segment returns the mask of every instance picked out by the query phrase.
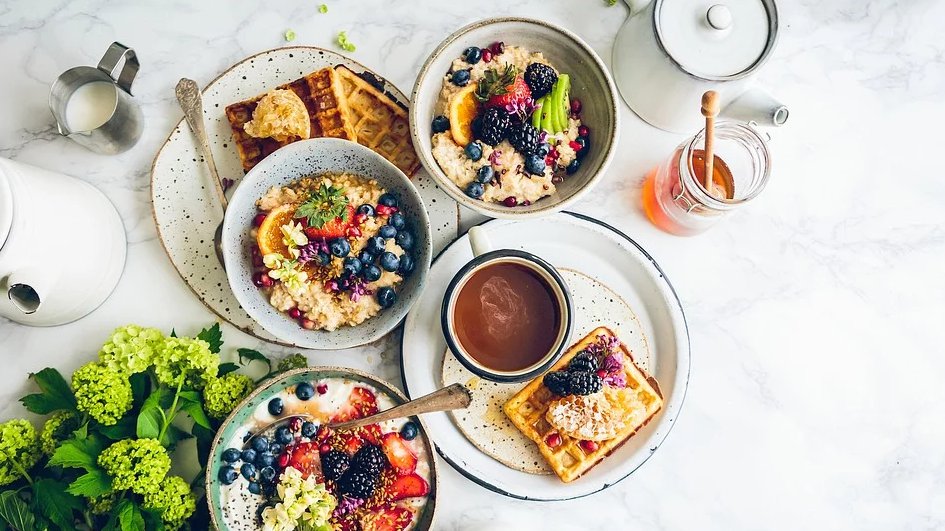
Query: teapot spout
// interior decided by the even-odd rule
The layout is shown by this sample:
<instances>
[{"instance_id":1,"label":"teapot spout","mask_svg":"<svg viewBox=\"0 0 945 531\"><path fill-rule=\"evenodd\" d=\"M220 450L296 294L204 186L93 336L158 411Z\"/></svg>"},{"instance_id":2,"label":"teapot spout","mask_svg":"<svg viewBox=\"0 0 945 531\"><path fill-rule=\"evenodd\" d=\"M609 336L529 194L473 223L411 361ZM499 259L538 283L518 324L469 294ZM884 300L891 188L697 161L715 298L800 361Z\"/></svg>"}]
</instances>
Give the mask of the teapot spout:
<instances>
[{"instance_id":1,"label":"teapot spout","mask_svg":"<svg viewBox=\"0 0 945 531\"><path fill-rule=\"evenodd\" d=\"M787 107L765 91L759 88L753 88L748 90L729 103L720 113L720 117L728 119L746 122L754 122L762 126L783 126L789 116L789 111Z\"/></svg>"},{"instance_id":2,"label":"teapot spout","mask_svg":"<svg viewBox=\"0 0 945 531\"><path fill-rule=\"evenodd\" d=\"M29 315L39 310L51 284L51 276L40 272L36 270L17 270L7 278L7 296L14 307L24 314Z\"/></svg>"}]
</instances>

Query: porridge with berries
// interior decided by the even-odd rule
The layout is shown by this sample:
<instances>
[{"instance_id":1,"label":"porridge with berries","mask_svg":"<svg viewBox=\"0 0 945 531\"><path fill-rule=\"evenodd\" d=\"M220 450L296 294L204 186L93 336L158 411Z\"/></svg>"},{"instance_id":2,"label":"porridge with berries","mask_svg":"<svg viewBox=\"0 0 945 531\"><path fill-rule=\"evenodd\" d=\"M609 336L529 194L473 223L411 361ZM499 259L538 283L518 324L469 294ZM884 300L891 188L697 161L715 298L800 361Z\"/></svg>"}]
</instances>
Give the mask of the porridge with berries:
<instances>
[{"instance_id":1,"label":"porridge with berries","mask_svg":"<svg viewBox=\"0 0 945 531\"><path fill-rule=\"evenodd\" d=\"M397 196L383 189L375 182L349 173L305 177L286 186L272 188L256 202L260 213L254 218L255 245L252 250L255 269L252 281L265 292L271 304L307 329L330 330L360 324L397 302L397 286L415 269L415 235L400 210Z\"/></svg>"},{"instance_id":2,"label":"porridge with berries","mask_svg":"<svg viewBox=\"0 0 945 531\"><path fill-rule=\"evenodd\" d=\"M580 118L581 102L570 98L571 78L550 64L541 53L497 42L485 48L469 47L455 60L443 79L443 85L435 107L432 125L432 153L444 173L471 198L503 204L508 207L525 206L555 193L557 184L578 170L589 148L589 131Z\"/></svg>"}]
</instances>

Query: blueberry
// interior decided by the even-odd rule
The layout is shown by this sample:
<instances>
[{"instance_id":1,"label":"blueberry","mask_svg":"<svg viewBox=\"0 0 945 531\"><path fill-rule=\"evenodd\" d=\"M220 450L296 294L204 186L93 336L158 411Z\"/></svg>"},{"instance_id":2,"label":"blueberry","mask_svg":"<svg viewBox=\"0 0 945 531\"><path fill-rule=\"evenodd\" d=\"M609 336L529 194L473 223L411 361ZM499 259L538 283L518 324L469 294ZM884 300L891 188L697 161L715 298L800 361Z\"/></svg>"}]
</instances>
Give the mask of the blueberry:
<instances>
[{"instance_id":1,"label":"blueberry","mask_svg":"<svg viewBox=\"0 0 945 531\"><path fill-rule=\"evenodd\" d=\"M279 443L271 443L268 451L274 455L275 456L281 454L284 448L284 445Z\"/></svg>"},{"instance_id":2,"label":"blueberry","mask_svg":"<svg viewBox=\"0 0 945 531\"><path fill-rule=\"evenodd\" d=\"M296 396L299 400L306 401L310 399L314 396L315 392L314 388L309 382L304 382L297 385L295 391Z\"/></svg>"},{"instance_id":3,"label":"blueberry","mask_svg":"<svg viewBox=\"0 0 945 531\"><path fill-rule=\"evenodd\" d=\"M590 145L589 138L585 136L579 136L575 141L580 144L581 144L582 148L577 152L577 158L582 159L586 156L589 151Z\"/></svg>"},{"instance_id":4,"label":"blueberry","mask_svg":"<svg viewBox=\"0 0 945 531\"><path fill-rule=\"evenodd\" d=\"M282 412L284 407L283 402L281 398L276 397L270 400L267 406L268 411L271 415L276 416L280 415ZM263 437L259 437L254 440L254 449L257 440L264 439ZM259 451L264 451L267 446L260 450L256 449Z\"/></svg>"},{"instance_id":5,"label":"blueberry","mask_svg":"<svg viewBox=\"0 0 945 531\"><path fill-rule=\"evenodd\" d=\"M228 485L233 483L237 479L239 475L237 471L232 466L226 465L221 467L218 474L218 478L224 485Z\"/></svg>"},{"instance_id":6,"label":"blueberry","mask_svg":"<svg viewBox=\"0 0 945 531\"><path fill-rule=\"evenodd\" d=\"M302 422L301 431L302 436L311 438L317 431L317 427L314 423L309 421Z\"/></svg>"},{"instance_id":7,"label":"blueberry","mask_svg":"<svg viewBox=\"0 0 945 531\"><path fill-rule=\"evenodd\" d=\"M379 254L384 251L385 247L385 239L379 236L375 236L368 239L366 246L367 251L375 255Z\"/></svg>"},{"instance_id":8,"label":"blueberry","mask_svg":"<svg viewBox=\"0 0 945 531\"><path fill-rule=\"evenodd\" d=\"M267 466L259 470L259 475L262 481L266 482L270 482L274 479L276 474L275 469L271 466Z\"/></svg>"},{"instance_id":9,"label":"blueberry","mask_svg":"<svg viewBox=\"0 0 945 531\"><path fill-rule=\"evenodd\" d=\"M370 216L375 216L375 210L373 206L369 204L362 204L357 208L356 212L363 215Z\"/></svg>"},{"instance_id":10,"label":"blueberry","mask_svg":"<svg viewBox=\"0 0 945 531\"><path fill-rule=\"evenodd\" d=\"M408 254L405 254L400 257L400 265L398 271L401 277L407 277L412 273L415 268L415 262L412 256Z\"/></svg>"},{"instance_id":11,"label":"blueberry","mask_svg":"<svg viewBox=\"0 0 945 531\"><path fill-rule=\"evenodd\" d=\"M317 255L318 260L321 265L325 266L329 265L331 261L331 257L329 254L322 252L318 252Z\"/></svg>"},{"instance_id":12,"label":"blueberry","mask_svg":"<svg viewBox=\"0 0 945 531\"><path fill-rule=\"evenodd\" d=\"M540 175L544 173L546 166L544 159L536 154L532 154L527 156L525 160L525 169L530 173L536 175Z\"/></svg>"},{"instance_id":13,"label":"blueberry","mask_svg":"<svg viewBox=\"0 0 945 531\"><path fill-rule=\"evenodd\" d=\"M495 171L490 165L486 165L479 168L477 172L476 179L479 183L487 184L493 181L495 176Z\"/></svg>"},{"instance_id":14,"label":"blueberry","mask_svg":"<svg viewBox=\"0 0 945 531\"><path fill-rule=\"evenodd\" d=\"M540 144L536 152L539 156L543 157L547 156L551 149L550 145L546 143L541 143L543 144Z\"/></svg>"},{"instance_id":15,"label":"blueberry","mask_svg":"<svg viewBox=\"0 0 945 531\"><path fill-rule=\"evenodd\" d=\"M449 119L445 116L439 115L434 118L431 125L432 131L434 134L439 133L446 132L450 127Z\"/></svg>"},{"instance_id":16,"label":"blueberry","mask_svg":"<svg viewBox=\"0 0 945 531\"><path fill-rule=\"evenodd\" d=\"M257 454L256 450L250 448L247 449L243 450L240 456L240 459L245 462L254 462L256 458Z\"/></svg>"},{"instance_id":17,"label":"blueberry","mask_svg":"<svg viewBox=\"0 0 945 531\"><path fill-rule=\"evenodd\" d=\"M376 296L378 302L382 308L388 308L392 306L396 301L397 297L396 293L393 288L389 287L383 287L378 290Z\"/></svg>"},{"instance_id":18,"label":"blueberry","mask_svg":"<svg viewBox=\"0 0 945 531\"><path fill-rule=\"evenodd\" d=\"M397 271L399 267L400 263L399 258L393 253L389 252L385 252L380 255L379 263L382 268L387 271L392 272Z\"/></svg>"},{"instance_id":19,"label":"blueberry","mask_svg":"<svg viewBox=\"0 0 945 531\"><path fill-rule=\"evenodd\" d=\"M383 238L388 239L395 237L397 233L397 229L392 226L388 224L380 227L378 234Z\"/></svg>"},{"instance_id":20,"label":"blueberry","mask_svg":"<svg viewBox=\"0 0 945 531\"><path fill-rule=\"evenodd\" d=\"M240 450L233 448L227 448L222 454L222 461L229 463L233 463L240 459Z\"/></svg>"},{"instance_id":21,"label":"blueberry","mask_svg":"<svg viewBox=\"0 0 945 531\"><path fill-rule=\"evenodd\" d=\"M344 238L339 237L334 239L329 242L329 249L332 255L339 257L344 257L348 255L351 249L349 242Z\"/></svg>"},{"instance_id":22,"label":"blueberry","mask_svg":"<svg viewBox=\"0 0 945 531\"><path fill-rule=\"evenodd\" d=\"M412 233L408 231L401 231L396 235L395 241L401 248L405 250L409 250L413 248L415 242L414 237Z\"/></svg>"},{"instance_id":23,"label":"blueberry","mask_svg":"<svg viewBox=\"0 0 945 531\"><path fill-rule=\"evenodd\" d=\"M254 463L257 467L261 467L272 466L275 462L275 455L272 451L267 451L258 454L256 459Z\"/></svg>"},{"instance_id":24,"label":"blueberry","mask_svg":"<svg viewBox=\"0 0 945 531\"><path fill-rule=\"evenodd\" d=\"M481 145L479 142L472 142L467 144L465 148L465 153L468 158L473 161L477 161L481 159L483 153Z\"/></svg>"},{"instance_id":25,"label":"blueberry","mask_svg":"<svg viewBox=\"0 0 945 531\"><path fill-rule=\"evenodd\" d=\"M275 441L283 444L287 444L293 441L293 436L288 426L281 426L276 429L274 437Z\"/></svg>"},{"instance_id":26,"label":"blueberry","mask_svg":"<svg viewBox=\"0 0 945 531\"><path fill-rule=\"evenodd\" d=\"M465 191L466 195L474 199L480 199L484 193L484 188L482 184L473 180L466 188Z\"/></svg>"},{"instance_id":27,"label":"blueberry","mask_svg":"<svg viewBox=\"0 0 945 531\"><path fill-rule=\"evenodd\" d=\"M362 269L363 265L360 259L353 256L349 256L344 258L343 265L343 270L345 274L352 275L357 275Z\"/></svg>"},{"instance_id":28,"label":"blueberry","mask_svg":"<svg viewBox=\"0 0 945 531\"><path fill-rule=\"evenodd\" d=\"M404 424L400 431L401 437L406 440L412 440L416 438L419 432L416 423L409 421Z\"/></svg>"},{"instance_id":29,"label":"blueberry","mask_svg":"<svg viewBox=\"0 0 945 531\"><path fill-rule=\"evenodd\" d=\"M463 53L463 57L466 62L470 64L477 64L481 60L482 56L482 51L479 47L472 47L465 49Z\"/></svg>"},{"instance_id":30,"label":"blueberry","mask_svg":"<svg viewBox=\"0 0 945 531\"><path fill-rule=\"evenodd\" d=\"M566 173L569 175L576 173L580 167L581 163L580 159L576 158L569 163L566 168Z\"/></svg>"},{"instance_id":31,"label":"blueberry","mask_svg":"<svg viewBox=\"0 0 945 531\"><path fill-rule=\"evenodd\" d=\"M250 463L244 463L240 469L240 473L245 479L249 480L253 478L256 472L256 468L254 464Z\"/></svg>"},{"instance_id":32,"label":"blueberry","mask_svg":"<svg viewBox=\"0 0 945 531\"><path fill-rule=\"evenodd\" d=\"M395 194L389 192L385 192L379 197L378 204L390 207L398 207L399 203L397 198Z\"/></svg>"},{"instance_id":33,"label":"blueberry","mask_svg":"<svg viewBox=\"0 0 945 531\"><path fill-rule=\"evenodd\" d=\"M365 249L363 249L359 254L358 258L361 263L362 267L366 267L374 262L376 258L375 254L372 253Z\"/></svg>"},{"instance_id":34,"label":"blueberry","mask_svg":"<svg viewBox=\"0 0 945 531\"><path fill-rule=\"evenodd\" d=\"M269 449L269 444L270 442L268 438L264 436L257 436L251 443L251 448L258 453L266 451Z\"/></svg>"},{"instance_id":35,"label":"blueberry","mask_svg":"<svg viewBox=\"0 0 945 531\"><path fill-rule=\"evenodd\" d=\"M467 85L470 79L470 72L467 68L467 70L459 70L452 73L451 77L451 81L454 85L463 87Z\"/></svg>"},{"instance_id":36,"label":"blueberry","mask_svg":"<svg viewBox=\"0 0 945 531\"><path fill-rule=\"evenodd\" d=\"M262 490L261 486L258 482L252 481L250 481L247 488L250 493L257 495L261 494Z\"/></svg>"},{"instance_id":37,"label":"blueberry","mask_svg":"<svg viewBox=\"0 0 945 531\"><path fill-rule=\"evenodd\" d=\"M379 267L373 264L372 264L365 267L362 271L361 275L364 280L371 282L378 280L381 276L381 271Z\"/></svg>"},{"instance_id":38,"label":"blueberry","mask_svg":"<svg viewBox=\"0 0 945 531\"><path fill-rule=\"evenodd\" d=\"M403 229L406 225L406 219L402 212L397 212L390 215L388 222L388 224L392 226L399 231Z\"/></svg>"}]
</instances>

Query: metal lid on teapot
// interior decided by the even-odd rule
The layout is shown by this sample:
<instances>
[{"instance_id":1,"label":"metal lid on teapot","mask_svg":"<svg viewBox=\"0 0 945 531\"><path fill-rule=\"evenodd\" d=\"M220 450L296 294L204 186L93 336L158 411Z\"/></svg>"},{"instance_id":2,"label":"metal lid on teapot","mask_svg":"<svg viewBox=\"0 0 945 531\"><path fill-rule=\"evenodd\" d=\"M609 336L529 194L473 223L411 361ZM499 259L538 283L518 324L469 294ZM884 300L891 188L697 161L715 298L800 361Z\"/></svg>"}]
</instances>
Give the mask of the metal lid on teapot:
<instances>
[{"instance_id":1,"label":"metal lid on teapot","mask_svg":"<svg viewBox=\"0 0 945 531\"><path fill-rule=\"evenodd\" d=\"M773 0L657 0L655 18L656 31L663 49L682 69L701 78L713 80L733 79L747 75L762 64L774 47L778 26L777 10Z\"/></svg>"}]
</instances>

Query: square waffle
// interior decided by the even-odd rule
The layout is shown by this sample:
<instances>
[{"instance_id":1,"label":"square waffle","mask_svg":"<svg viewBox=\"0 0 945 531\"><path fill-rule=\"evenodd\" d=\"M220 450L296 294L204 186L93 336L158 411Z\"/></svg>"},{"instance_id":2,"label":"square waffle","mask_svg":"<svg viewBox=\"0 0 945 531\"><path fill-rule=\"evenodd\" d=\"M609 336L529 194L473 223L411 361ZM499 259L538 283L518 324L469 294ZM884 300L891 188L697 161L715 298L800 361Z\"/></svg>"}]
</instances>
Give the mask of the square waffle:
<instances>
[{"instance_id":1,"label":"square waffle","mask_svg":"<svg viewBox=\"0 0 945 531\"><path fill-rule=\"evenodd\" d=\"M332 137L352 140L356 140L356 133L347 114L347 107L338 73L332 68L324 68L277 88L295 91L306 107L311 120L311 137ZM244 129L244 124L250 121L257 104L263 94L251 99L229 105L225 110L244 171L248 171L269 154L283 146L301 139L297 137L280 142L270 138L256 138L247 134Z\"/></svg>"},{"instance_id":2,"label":"square waffle","mask_svg":"<svg viewBox=\"0 0 945 531\"><path fill-rule=\"evenodd\" d=\"M370 148L383 156L409 176L413 175L419 167L419 160L416 154L410 137L407 111L389 96L369 82L343 65L339 65L334 69L339 75L349 118L358 143Z\"/></svg>"},{"instance_id":3,"label":"square waffle","mask_svg":"<svg viewBox=\"0 0 945 531\"><path fill-rule=\"evenodd\" d=\"M542 377L538 377L507 401L503 410L515 426L538 446L540 452L562 481L571 482L593 467L622 444L655 416L662 406L662 395L656 381L641 370L634 362L628 349L621 343L619 347L623 352L627 387L616 395L624 398L611 403L626 413L628 419L633 416L636 422L629 422L612 438L599 442L596 450L587 453L581 446L581 441L559 432L561 443L553 448L548 446L546 439L551 433L557 431L546 419L547 410L558 397L550 392L542 383ZM616 336L611 330L605 327L598 327L570 348L550 370L564 369L575 355L588 346L596 342L599 335ZM631 414L632 403L645 404L645 410L638 415Z\"/></svg>"}]
</instances>

